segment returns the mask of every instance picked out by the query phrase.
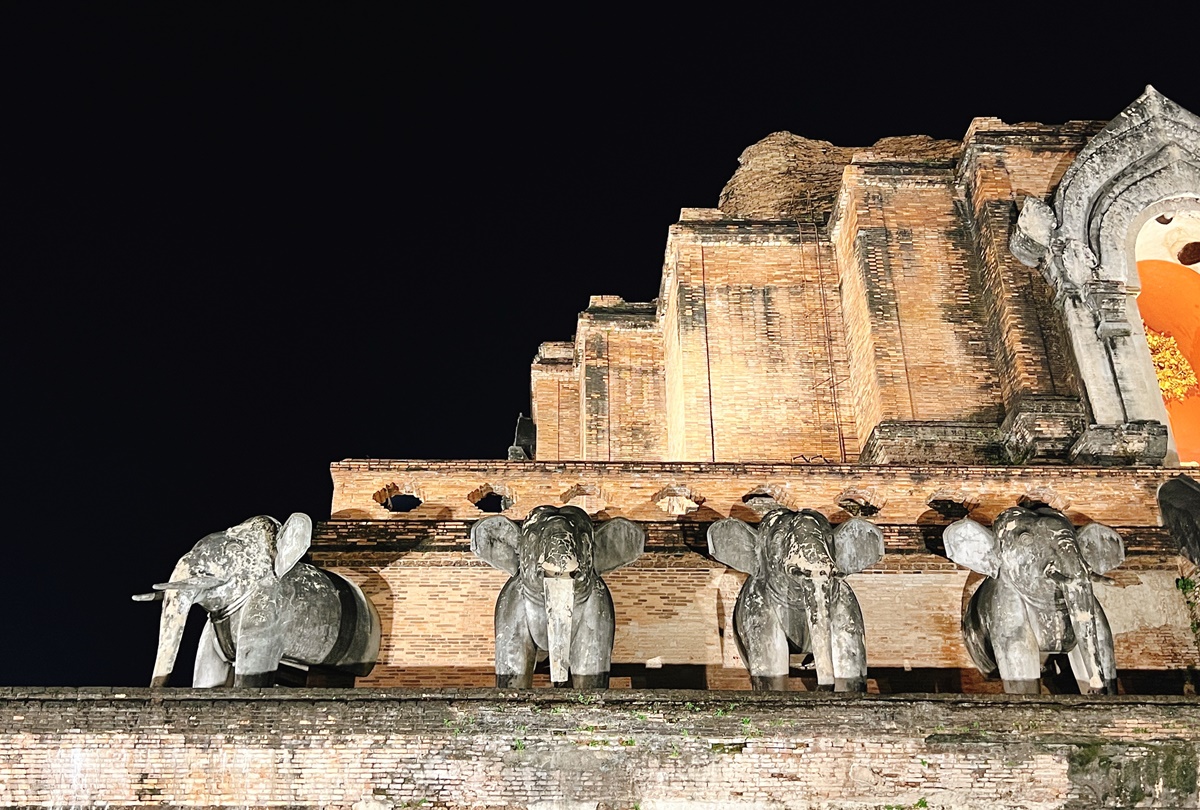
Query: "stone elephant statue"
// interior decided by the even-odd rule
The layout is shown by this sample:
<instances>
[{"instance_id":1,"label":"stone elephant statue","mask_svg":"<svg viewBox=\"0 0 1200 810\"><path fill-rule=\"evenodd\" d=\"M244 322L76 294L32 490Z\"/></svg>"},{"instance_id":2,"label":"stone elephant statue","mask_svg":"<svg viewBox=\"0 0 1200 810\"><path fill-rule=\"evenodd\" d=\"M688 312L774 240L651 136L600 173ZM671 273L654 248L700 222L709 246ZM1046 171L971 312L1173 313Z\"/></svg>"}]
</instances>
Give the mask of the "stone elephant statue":
<instances>
[{"instance_id":1,"label":"stone elephant statue","mask_svg":"<svg viewBox=\"0 0 1200 810\"><path fill-rule=\"evenodd\" d=\"M272 686L281 661L311 666L318 665L355 676L367 675L376 663L382 629L376 609L356 585L333 573L299 561L311 544L312 524L310 517L296 512L282 525L270 516L256 516L228 529L205 536L177 562L169 582L154 585L155 593L134 596L135 601L163 600L158 645L151 687L165 686L174 666L189 609L196 603L209 613L198 648L192 686Z\"/></svg>"},{"instance_id":2,"label":"stone elephant statue","mask_svg":"<svg viewBox=\"0 0 1200 810\"><path fill-rule=\"evenodd\" d=\"M1047 507L1032 509L1016 507L1003 511L988 528L966 517L946 527L944 538L947 554L953 561L986 576L963 611L962 626L965 645L976 667L988 678L1000 674L1006 693L1039 693L1042 666L1050 653L1066 653L1081 692L1117 694L1116 669L1112 634L1104 610L1095 597L1091 581L1120 564L1124 558L1124 545L1117 531L1095 522L1078 529L1061 512Z\"/></svg>"},{"instance_id":3,"label":"stone elephant statue","mask_svg":"<svg viewBox=\"0 0 1200 810\"><path fill-rule=\"evenodd\" d=\"M532 510L520 526L502 515L476 521L470 533L472 551L491 565L512 575L498 596L495 609L495 666L497 687L530 688L538 651L548 653L553 684L571 683L574 688L604 688L608 687L615 623L612 597L600 575L635 561L643 551L645 534L634 522L617 517L595 527L585 511L576 507L539 506Z\"/></svg>"},{"instance_id":4,"label":"stone elephant statue","mask_svg":"<svg viewBox=\"0 0 1200 810\"><path fill-rule=\"evenodd\" d=\"M884 551L882 533L876 525L856 517L834 528L825 516L813 510L774 509L765 515L756 529L734 517L717 521L708 530L709 553L717 560L750 576L743 584L734 608L733 623L739 650L749 670L753 690L786 690L790 653L812 654L820 690L865 692L867 671L863 619L858 601L844 576L863 570L882 558Z\"/></svg>"},{"instance_id":5,"label":"stone elephant statue","mask_svg":"<svg viewBox=\"0 0 1200 810\"><path fill-rule=\"evenodd\" d=\"M1157 495L1163 523L1180 546L1180 552L1194 564L1200 565L1200 483L1185 474L1178 474L1160 486Z\"/></svg>"}]
</instances>

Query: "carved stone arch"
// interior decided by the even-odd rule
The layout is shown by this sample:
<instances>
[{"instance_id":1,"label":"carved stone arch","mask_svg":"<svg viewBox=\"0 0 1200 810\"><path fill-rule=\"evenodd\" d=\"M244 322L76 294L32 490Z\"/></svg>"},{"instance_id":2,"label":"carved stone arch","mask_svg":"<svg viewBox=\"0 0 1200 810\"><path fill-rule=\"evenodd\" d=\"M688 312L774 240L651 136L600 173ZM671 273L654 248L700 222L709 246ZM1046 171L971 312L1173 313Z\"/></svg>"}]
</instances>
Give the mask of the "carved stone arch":
<instances>
[{"instance_id":1,"label":"carved stone arch","mask_svg":"<svg viewBox=\"0 0 1200 810\"><path fill-rule=\"evenodd\" d=\"M1071 449L1070 459L1084 463L1176 463L1167 428L1168 422L1135 300L1141 286L1136 267L1134 245L1141 225L1162 212L1200 206L1200 119L1147 86L1146 92L1095 136L1067 169L1050 205L1032 197L1026 200L1010 245L1015 256L1025 264L1038 267L1053 286L1082 379L1090 412L1089 427Z\"/></svg>"},{"instance_id":2,"label":"carved stone arch","mask_svg":"<svg viewBox=\"0 0 1200 810\"><path fill-rule=\"evenodd\" d=\"M1101 224L1098 240L1104 247L1104 254L1114 257L1112 272L1118 273L1128 288L1136 292L1141 290L1142 285L1135 259L1135 245L1137 236L1147 222L1163 214L1189 210L1200 211L1200 177L1200 165L1191 165L1189 176L1177 171L1172 179L1190 184L1192 191L1179 187L1183 183L1162 184L1155 189L1152 201L1144 201L1142 194L1128 194L1111 206Z\"/></svg>"}]
</instances>

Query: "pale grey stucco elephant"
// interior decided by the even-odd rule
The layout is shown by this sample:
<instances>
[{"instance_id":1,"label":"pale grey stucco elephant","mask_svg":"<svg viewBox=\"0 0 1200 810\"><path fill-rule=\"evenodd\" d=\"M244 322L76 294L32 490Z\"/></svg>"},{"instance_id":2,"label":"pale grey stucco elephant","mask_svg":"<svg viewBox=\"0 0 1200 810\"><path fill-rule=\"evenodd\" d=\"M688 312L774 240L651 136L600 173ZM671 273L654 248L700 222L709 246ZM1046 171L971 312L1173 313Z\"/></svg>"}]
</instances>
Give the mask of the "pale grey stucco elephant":
<instances>
[{"instance_id":1,"label":"pale grey stucco elephant","mask_svg":"<svg viewBox=\"0 0 1200 810\"><path fill-rule=\"evenodd\" d=\"M495 666L497 687L531 687L538 650L548 653L552 683L564 684L569 680L574 688L608 688L615 624L612 596L600 575L634 561L643 551L645 533L628 519L614 518L594 527L586 512L576 507L539 506L532 510L520 526L502 515L476 521L470 532L472 551L490 564L512 575L498 596L495 609Z\"/></svg>"},{"instance_id":2,"label":"pale grey stucco elephant","mask_svg":"<svg viewBox=\"0 0 1200 810\"><path fill-rule=\"evenodd\" d=\"M733 623L739 650L748 668L753 690L786 690L790 653L812 654L820 690L865 692L867 670L863 619L857 599L844 577L876 563L884 554L883 538L878 526L856 517L834 528L823 514L812 510L775 509L765 515L756 529L734 517L717 521L708 530L709 552L715 559L751 576L742 585L734 610Z\"/></svg>"},{"instance_id":3,"label":"pale grey stucco elephant","mask_svg":"<svg viewBox=\"0 0 1200 810\"><path fill-rule=\"evenodd\" d=\"M358 677L370 673L378 656L381 634L379 615L357 586L336 574L299 562L311 543L312 523L309 516L296 512L282 525L270 516L256 516L228 529L205 536L177 562L169 582L154 585L156 593L134 596L135 601L162 598L162 613L152 686L165 686L173 669L190 606L199 604L208 614L197 653L192 686L271 686L281 661L308 666L320 666Z\"/></svg>"},{"instance_id":4,"label":"pale grey stucco elephant","mask_svg":"<svg viewBox=\"0 0 1200 810\"><path fill-rule=\"evenodd\" d=\"M1038 693L1043 665L1050 653L1066 653L1081 693L1117 693L1113 638L1104 610L1095 597L1091 581L1120 564L1124 558L1124 545L1117 531L1095 522L1077 530L1062 513L1050 508L1029 509L1016 507L1003 511L988 528L966 517L948 526L944 534L946 551L951 560L986 576L965 607L962 623L964 642L975 665L986 676L1000 675L1007 693Z\"/></svg>"}]
</instances>

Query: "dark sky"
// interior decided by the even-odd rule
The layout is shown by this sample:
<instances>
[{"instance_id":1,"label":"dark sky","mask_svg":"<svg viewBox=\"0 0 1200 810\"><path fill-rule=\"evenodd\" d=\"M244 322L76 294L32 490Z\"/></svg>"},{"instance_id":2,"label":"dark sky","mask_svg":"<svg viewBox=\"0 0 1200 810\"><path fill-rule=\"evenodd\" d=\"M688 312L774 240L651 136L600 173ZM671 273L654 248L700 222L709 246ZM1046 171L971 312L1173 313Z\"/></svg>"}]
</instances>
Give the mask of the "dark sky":
<instances>
[{"instance_id":1,"label":"dark sky","mask_svg":"<svg viewBox=\"0 0 1200 810\"><path fill-rule=\"evenodd\" d=\"M764 16L731 4L718 13L677 5L663 18L600 16L579 8L558 20L509 5L486 14L450 6L438 17L393 3L376 6L219 4L69 5L34 2L0 4L2 271L4 275L4 512L8 566L0 685L144 685L149 679L156 638L157 608L128 599L167 577L174 562L198 537L257 514L329 516L329 462L346 457L502 458L518 412L528 412L528 365L540 341L569 339L589 293L649 301L657 292L666 233L681 207L713 206L742 149L777 129L853 146L904 133L961 139L974 115L1017 121L1112 118L1148 84L1200 112L1200 74L1191 43L1196 21L1178 16L1153 32L1085 30L1043 12L1035 21L990 5L987 23L958 10L915 23L902 15L794 4L790 15ZM184 653L175 683L186 683L190 656Z\"/></svg>"}]
</instances>

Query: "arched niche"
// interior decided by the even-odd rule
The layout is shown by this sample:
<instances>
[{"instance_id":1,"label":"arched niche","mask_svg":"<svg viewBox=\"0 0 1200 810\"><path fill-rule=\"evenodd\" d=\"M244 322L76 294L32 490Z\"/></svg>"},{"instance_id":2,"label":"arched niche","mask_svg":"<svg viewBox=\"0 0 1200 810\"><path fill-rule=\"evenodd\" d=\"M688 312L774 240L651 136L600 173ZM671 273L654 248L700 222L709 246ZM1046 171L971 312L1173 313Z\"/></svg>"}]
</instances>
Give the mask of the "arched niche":
<instances>
[{"instance_id":1,"label":"arched niche","mask_svg":"<svg viewBox=\"0 0 1200 810\"><path fill-rule=\"evenodd\" d=\"M1137 235L1135 254L1140 287L1138 306L1148 337L1155 335L1150 344L1152 356L1157 348L1164 366L1159 382L1168 416L1173 450L1177 453L1181 465L1200 465L1200 385L1196 381L1196 373L1200 366L1200 200L1184 199L1162 207L1162 212L1143 220Z\"/></svg>"},{"instance_id":2,"label":"arched niche","mask_svg":"<svg viewBox=\"0 0 1200 810\"><path fill-rule=\"evenodd\" d=\"M1037 198L1026 198L1010 246L1015 256L1029 266L1037 266L1053 286L1083 385L1089 411L1089 426L1071 450L1070 459L1082 463L1117 464L1177 464L1167 427L1168 421L1138 309L1137 296L1142 285L1136 269L1135 243L1142 224L1168 210L1200 204L1200 119L1147 86L1146 92L1094 137L1066 171L1050 204Z\"/></svg>"}]
</instances>

